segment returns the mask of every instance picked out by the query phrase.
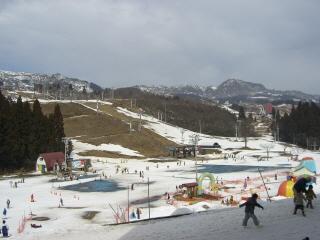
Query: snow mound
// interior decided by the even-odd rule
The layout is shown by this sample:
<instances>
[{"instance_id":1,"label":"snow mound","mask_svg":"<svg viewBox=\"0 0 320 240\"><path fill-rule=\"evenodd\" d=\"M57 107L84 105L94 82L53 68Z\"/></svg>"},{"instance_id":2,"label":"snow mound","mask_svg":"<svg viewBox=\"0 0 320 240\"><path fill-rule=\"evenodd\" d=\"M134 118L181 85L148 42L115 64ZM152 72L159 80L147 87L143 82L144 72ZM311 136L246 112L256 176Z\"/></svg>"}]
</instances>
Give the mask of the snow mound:
<instances>
[{"instance_id":1,"label":"snow mound","mask_svg":"<svg viewBox=\"0 0 320 240\"><path fill-rule=\"evenodd\" d=\"M171 216L176 216L181 215L194 213L193 212L191 209L184 207L183 207L181 208L176 209L172 214L171 212Z\"/></svg>"}]
</instances>

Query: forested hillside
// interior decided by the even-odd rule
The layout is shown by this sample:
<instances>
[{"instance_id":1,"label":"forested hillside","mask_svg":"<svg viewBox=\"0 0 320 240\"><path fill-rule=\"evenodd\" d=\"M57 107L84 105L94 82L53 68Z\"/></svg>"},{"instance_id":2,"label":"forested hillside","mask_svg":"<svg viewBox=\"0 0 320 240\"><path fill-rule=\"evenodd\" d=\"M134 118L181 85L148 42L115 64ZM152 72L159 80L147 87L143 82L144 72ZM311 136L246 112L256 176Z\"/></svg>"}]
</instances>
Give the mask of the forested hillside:
<instances>
[{"instance_id":1,"label":"forested hillside","mask_svg":"<svg viewBox=\"0 0 320 240\"><path fill-rule=\"evenodd\" d=\"M303 104L301 101L297 107L293 107L290 115L286 114L281 118L278 117L277 122L279 122L279 126L280 138L283 141L295 144L309 149L313 149L319 147L320 143L320 108L315 103L311 102L312 103L304 102ZM279 116L279 114L276 115Z\"/></svg>"},{"instance_id":2,"label":"forested hillside","mask_svg":"<svg viewBox=\"0 0 320 240\"><path fill-rule=\"evenodd\" d=\"M16 102L6 98L0 93L0 171L23 169L30 169L34 168L36 159L40 153L54 151L64 151L64 144L61 139L66 135L64 134L63 119L60 110L59 105L55 106L54 112L47 117L42 112L40 104L38 100L34 101L33 106L30 105L29 102L22 102L22 99L19 97Z\"/></svg>"},{"instance_id":3,"label":"forested hillside","mask_svg":"<svg viewBox=\"0 0 320 240\"><path fill-rule=\"evenodd\" d=\"M163 121L194 131L199 132L201 127L201 132L207 134L223 136L234 136L235 130L235 116L229 112L219 107L209 103L198 101L193 101L189 99L188 100L177 96L166 96L156 95L140 91L138 88L122 88L114 91L114 98L134 99L133 103L137 108L141 108L148 114L162 118Z\"/></svg>"}]
</instances>

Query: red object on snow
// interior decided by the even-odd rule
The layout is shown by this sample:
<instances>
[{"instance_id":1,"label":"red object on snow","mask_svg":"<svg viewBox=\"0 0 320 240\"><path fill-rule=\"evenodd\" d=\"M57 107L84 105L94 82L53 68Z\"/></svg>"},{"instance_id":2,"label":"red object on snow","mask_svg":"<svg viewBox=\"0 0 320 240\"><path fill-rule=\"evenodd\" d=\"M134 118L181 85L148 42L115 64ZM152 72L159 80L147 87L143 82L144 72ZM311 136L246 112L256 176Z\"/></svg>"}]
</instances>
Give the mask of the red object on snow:
<instances>
[{"instance_id":1,"label":"red object on snow","mask_svg":"<svg viewBox=\"0 0 320 240\"><path fill-rule=\"evenodd\" d=\"M61 165L63 164L65 160L65 156L63 152L52 152L50 153L44 153L40 154L40 158L41 156L44 160L46 164L46 167L48 171L53 171L54 169L55 164Z\"/></svg>"}]
</instances>

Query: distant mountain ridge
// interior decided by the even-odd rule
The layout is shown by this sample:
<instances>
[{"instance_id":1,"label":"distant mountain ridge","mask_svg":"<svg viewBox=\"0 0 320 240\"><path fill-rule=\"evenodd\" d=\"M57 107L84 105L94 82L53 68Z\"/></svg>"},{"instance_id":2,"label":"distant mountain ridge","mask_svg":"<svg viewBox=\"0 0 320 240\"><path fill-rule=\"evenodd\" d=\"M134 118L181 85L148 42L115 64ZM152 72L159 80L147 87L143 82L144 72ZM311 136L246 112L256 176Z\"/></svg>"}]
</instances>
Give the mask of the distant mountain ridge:
<instances>
[{"instance_id":1,"label":"distant mountain ridge","mask_svg":"<svg viewBox=\"0 0 320 240\"><path fill-rule=\"evenodd\" d=\"M267 89L263 84L249 82L238 79L228 79L216 87L212 86L187 85L175 86L153 86L137 85L133 87L143 91L158 95L169 96L181 96L188 99L198 99L196 100L206 99L218 101L228 101L236 103L241 102L272 102L277 101L281 102L286 101L311 101L319 103L320 95L315 95L307 94L300 91L283 91L271 89ZM74 93L81 93L85 91L87 93L98 93L104 90L97 84L71 77L67 77L59 73L53 74L46 74L19 72L2 71L0 69L0 87L14 91L29 91L46 92L51 91L55 92L62 91L62 95L69 95L71 90Z\"/></svg>"},{"instance_id":2,"label":"distant mountain ridge","mask_svg":"<svg viewBox=\"0 0 320 240\"><path fill-rule=\"evenodd\" d=\"M72 90L77 92L81 92L85 90L88 93L102 89L101 87L93 83L84 80L76 79L78 78L67 77L59 73L53 74L44 74L36 73L18 72L6 71L0 70L0 83L4 88L15 91L17 90L33 91L36 85L38 89L41 85L41 89L52 87L56 87L60 89L65 89L72 88Z\"/></svg>"},{"instance_id":3,"label":"distant mountain ridge","mask_svg":"<svg viewBox=\"0 0 320 240\"><path fill-rule=\"evenodd\" d=\"M274 101L310 101L319 102L320 96L316 95L307 94L300 91L282 91L278 90L268 89L262 84L249 82L238 79L228 79L222 83L217 87L210 86L206 87L194 86L189 85L183 86L173 87L161 86L157 87L139 86L135 86L142 90L153 94L166 95L191 95L195 97L201 98L205 98L209 99L231 101L231 102L248 101L252 102L259 101L271 102Z\"/></svg>"}]
</instances>

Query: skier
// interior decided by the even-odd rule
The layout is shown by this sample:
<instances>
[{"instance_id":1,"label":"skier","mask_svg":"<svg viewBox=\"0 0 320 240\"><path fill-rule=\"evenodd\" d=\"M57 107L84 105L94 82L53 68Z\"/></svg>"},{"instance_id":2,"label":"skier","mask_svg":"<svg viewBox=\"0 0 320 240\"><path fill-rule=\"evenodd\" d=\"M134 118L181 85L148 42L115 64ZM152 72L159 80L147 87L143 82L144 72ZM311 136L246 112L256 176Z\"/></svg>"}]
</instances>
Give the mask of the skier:
<instances>
[{"instance_id":1,"label":"skier","mask_svg":"<svg viewBox=\"0 0 320 240\"><path fill-rule=\"evenodd\" d=\"M238 206L241 208L241 207L245 206L245 216L243 220L243 224L242 224L245 228L247 225L247 221L248 223L249 218L252 218L255 225L258 226L260 225L259 221L254 213L254 210L256 206L262 209L264 209L263 206L262 206L258 203L257 202L258 195L256 193L252 194L252 197L248 198L248 200L244 203Z\"/></svg>"},{"instance_id":2,"label":"skier","mask_svg":"<svg viewBox=\"0 0 320 240\"><path fill-rule=\"evenodd\" d=\"M306 206L307 208L311 207L309 208L313 209L312 201L314 198L318 198L317 197L314 192L313 190L313 186L311 185L309 185L309 187L306 193L307 204Z\"/></svg>"},{"instance_id":3,"label":"skier","mask_svg":"<svg viewBox=\"0 0 320 240\"><path fill-rule=\"evenodd\" d=\"M7 205L8 210L10 207L10 200L8 198L6 203Z\"/></svg>"},{"instance_id":4,"label":"skier","mask_svg":"<svg viewBox=\"0 0 320 240\"><path fill-rule=\"evenodd\" d=\"M306 199L303 193L301 192L296 192L294 196L294 199L293 199L295 206L294 213L292 214L296 215L298 209L300 209L302 211L302 215L305 216L306 216L304 210L304 205L303 201L306 201Z\"/></svg>"},{"instance_id":5,"label":"skier","mask_svg":"<svg viewBox=\"0 0 320 240\"><path fill-rule=\"evenodd\" d=\"M6 226L6 222L7 221L3 220L3 224L1 230L2 230L2 234L4 238L9 237L8 229L9 231L9 229L7 225Z\"/></svg>"}]
</instances>

